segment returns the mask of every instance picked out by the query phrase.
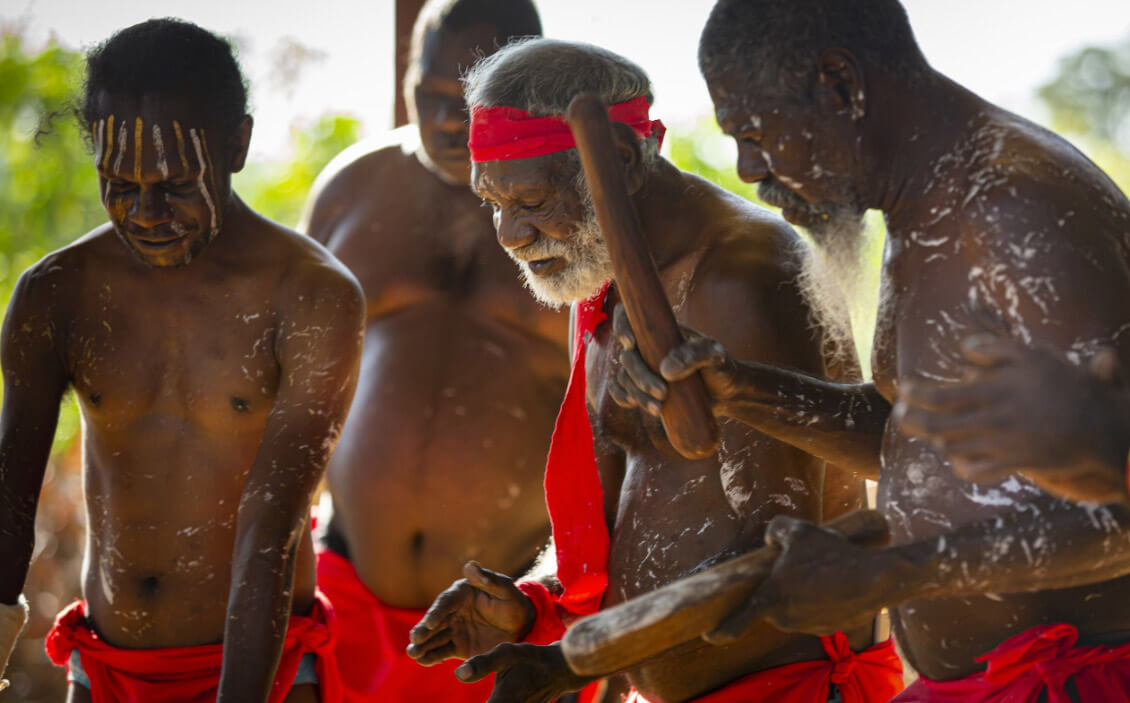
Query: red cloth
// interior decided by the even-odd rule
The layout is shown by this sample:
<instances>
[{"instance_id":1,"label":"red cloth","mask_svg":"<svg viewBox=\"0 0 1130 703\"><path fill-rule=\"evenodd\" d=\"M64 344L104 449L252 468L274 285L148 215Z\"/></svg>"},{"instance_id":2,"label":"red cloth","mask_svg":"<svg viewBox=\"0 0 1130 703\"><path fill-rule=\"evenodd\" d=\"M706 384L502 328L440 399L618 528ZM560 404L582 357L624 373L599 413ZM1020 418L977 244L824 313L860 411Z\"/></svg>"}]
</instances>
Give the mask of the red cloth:
<instances>
[{"instance_id":1,"label":"red cloth","mask_svg":"<svg viewBox=\"0 0 1130 703\"><path fill-rule=\"evenodd\" d=\"M832 636L820 638L829 659L798 662L753 673L720 689L693 700L696 703L827 703L831 684L836 684L844 703L886 703L903 688L902 667L892 640L871 647L859 653L852 652L847 637L840 632ZM646 699L634 690L628 699L628 703L647 703Z\"/></svg>"},{"instance_id":2,"label":"red cloth","mask_svg":"<svg viewBox=\"0 0 1130 703\"><path fill-rule=\"evenodd\" d=\"M920 678L891 703L1035 703L1042 692L1048 690L1048 703L1071 703L1064 684L1073 676L1082 702L1130 703L1130 643L1116 646L1077 647L1078 633L1075 626L1060 624L1034 627L1007 640L977 661L987 663L986 671L951 681L936 681Z\"/></svg>"},{"instance_id":3,"label":"red cloth","mask_svg":"<svg viewBox=\"0 0 1130 703\"><path fill-rule=\"evenodd\" d=\"M603 490L595 457L592 432L586 402L586 343L597 326L607 319L603 304L611 284L606 284L596 295L574 306L573 364L565 395L556 421L547 458L544 487L555 545L558 579L563 587L563 593L555 598L556 604L571 615L588 615L599 611L608 582L609 536L604 514Z\"/></svg>"},{"instance_id":4,"label":"red cloth","mask_svg":"<svg viewBox=\"0 0 1130 703\"><path fill-rule=\"evenodd\" d=\"M72 651L77 648L84 669L91 682L92 703L215 703L220 676L223 650L222 643L195 646L149 649L123 649L107 644L87 625L85 614L85 602L77 601L59 614L45 641L48 656L58 666L66 666ZM335 612L323 594L316 592L314 606L309 616L294 616L290 618L283 652L268 703L281 703L289 692L303 655L313 652L317 655L320 700L324 703L341 702L341 683L332 653L336 638Z\"/></svg>"},{"instance_id":5,"label":"red cloth","mask_svg":"<svg viewBox=\"0 0 1130 703\"><path fill-rule=\"evenodd\" d=\"M560 116L536 117L521 109L507 106L479 107L472 108L469 140L468 144L472 162L524 159L564 151L577 145L566 119ZM642 138L654 136L661 142L666 129L659 120L649 120L649 103L644 96L608 107L611 121L627 123Z\"/></svg>"},{"instance_id":6,"label":"red cloth","mask_svg":"<svg viewBox=\"0 0 1130 703\"><path fill-rule=\"evenodd\" d=\"M317 555L317 574L319 587L334 606L339 622L336 658L343 683L345 703L398 703L402 701L442 701L446 703L482 703L488 699L493 687L493 676L473 684L463 684L454 675L454 670L461 662L453 659L431 667L423 667L404 652L409 642L408 632L424 617L426 610L390 607L372 593L360 579L350 561L332 551L319 551Z\"/></svg>"}]
</instances>

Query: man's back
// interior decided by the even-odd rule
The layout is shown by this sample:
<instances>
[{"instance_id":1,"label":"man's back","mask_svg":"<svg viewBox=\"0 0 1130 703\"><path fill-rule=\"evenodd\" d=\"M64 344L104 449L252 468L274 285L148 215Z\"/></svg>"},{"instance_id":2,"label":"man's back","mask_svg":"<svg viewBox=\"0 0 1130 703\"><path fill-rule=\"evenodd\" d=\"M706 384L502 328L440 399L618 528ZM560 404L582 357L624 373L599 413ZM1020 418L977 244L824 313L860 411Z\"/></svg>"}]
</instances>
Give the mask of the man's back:
<instances>
[{"instance_id":1,"label":"man's back","mask_svg":"<svg viewBox=\"0 0 1130 703\"><path fill-rule=\"evenodd\" d=\"M350 416L328 473L335 509L330 538L342 539L358 574L373 593L396 607L423 607L456 576L461 563L474 558L495 569L521 572L549 536L541 487L546 449L569 369L565 345L567 315L542 308L523 290L514 265L498 247L489 214L468 188L444 184L416 158L416 128L396 130L392 144L353 147L328 168L325 185L317 192L306 233L325 243L360 279L367 299L366 343L359 386Z\"/></svg>"}]
</instances>

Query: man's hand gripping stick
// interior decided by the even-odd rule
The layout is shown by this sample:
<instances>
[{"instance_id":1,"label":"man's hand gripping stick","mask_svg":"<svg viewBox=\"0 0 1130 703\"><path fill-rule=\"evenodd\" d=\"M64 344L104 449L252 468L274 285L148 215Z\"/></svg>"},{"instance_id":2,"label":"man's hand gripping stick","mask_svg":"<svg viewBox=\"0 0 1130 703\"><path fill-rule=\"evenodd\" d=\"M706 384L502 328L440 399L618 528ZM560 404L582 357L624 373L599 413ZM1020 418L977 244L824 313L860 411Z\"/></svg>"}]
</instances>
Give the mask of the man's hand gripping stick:
<instances>
[{"instance_id":1,"label":"man's hand gripping stick","mask_svg":"<svg viewBox=\"0 0 1130 703\"><path fill-rule=\"evenodd\" d=\"M616 284L636 336L641 355L652 368L657 368L670 350L682 342L681 334L660 280L626 185L606 107L593 94L580 94L571 101L567 114L593 201L595 212L611 258ZM670 385L668 400L662 409L662 420L668 438L676 450L689 460L703 458L715 453L719 439L719 430L701 377L697 374Z\"/></svg>"}]
</instances>

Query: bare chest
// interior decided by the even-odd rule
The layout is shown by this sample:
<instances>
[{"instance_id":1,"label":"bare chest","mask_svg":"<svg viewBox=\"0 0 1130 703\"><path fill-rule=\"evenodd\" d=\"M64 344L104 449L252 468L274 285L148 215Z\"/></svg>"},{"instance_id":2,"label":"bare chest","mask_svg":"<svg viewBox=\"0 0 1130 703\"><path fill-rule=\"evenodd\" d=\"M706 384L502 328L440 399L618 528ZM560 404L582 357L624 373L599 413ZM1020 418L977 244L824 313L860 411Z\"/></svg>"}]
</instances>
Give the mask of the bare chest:
<instances>
[{"instance_id":1,"label":"bare chest","mask_svg":"<svg viewBox=\"0 0 1130 703\"><path fill-rule=\"evenodd\" d=\"M106 283L85 300L67 335L66 362L89 425L107 432L127 431L143 420L176 419L216 428L264 417L270 410L277 390L279 371L274 351L276 318L270 303L258 296L223 293L211 288L181 289L175 299L159 299L142 287Z\"/></svg>"}]
</instances>

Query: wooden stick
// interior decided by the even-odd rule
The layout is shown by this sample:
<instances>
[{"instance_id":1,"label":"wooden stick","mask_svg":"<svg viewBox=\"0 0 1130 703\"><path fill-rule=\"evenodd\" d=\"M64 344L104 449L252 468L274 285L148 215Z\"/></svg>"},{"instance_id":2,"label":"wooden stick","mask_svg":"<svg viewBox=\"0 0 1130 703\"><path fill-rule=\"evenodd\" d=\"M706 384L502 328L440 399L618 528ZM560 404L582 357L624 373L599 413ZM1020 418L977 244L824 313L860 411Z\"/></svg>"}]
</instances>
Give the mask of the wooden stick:
<instances>
[{"instance_id":1,"label":"wooden stick","mask_svg":"<svg viewBox=\"0 0 1130 703\"><path fill-rule=\"evenodd\" d=\"M568 121L573 132L598 219L613 265L615 282L633 328L642 357L653 370L658 367L668 352L684 341L660 280L626 184L607 110L598 98L590 94L582 94L573 99L568 109ZM703 382L698 373L688 378L670 385L668 398L663 407L662 418L668 439L677 451L689 460L711 456L718 447L719 432Z\"/></svg>"},{"instance_id":2,"label":"wooden stick","mask_svg":"<svg viewBox=\"0 0 1130 703\"><path fill-rule=\"evenodd\" d=\"M723 619L746 601L768 576L780 552L778 547L768 545L672 583L581 620L568 629L561 643L563 653L571 669L582 676L606 676L632 667L660 653L695 639L717 627ZM861 545L884 544L888 538L887 524L880 512L861 510L840 517L824 526Z\"/></svg>"}]
</instances>

